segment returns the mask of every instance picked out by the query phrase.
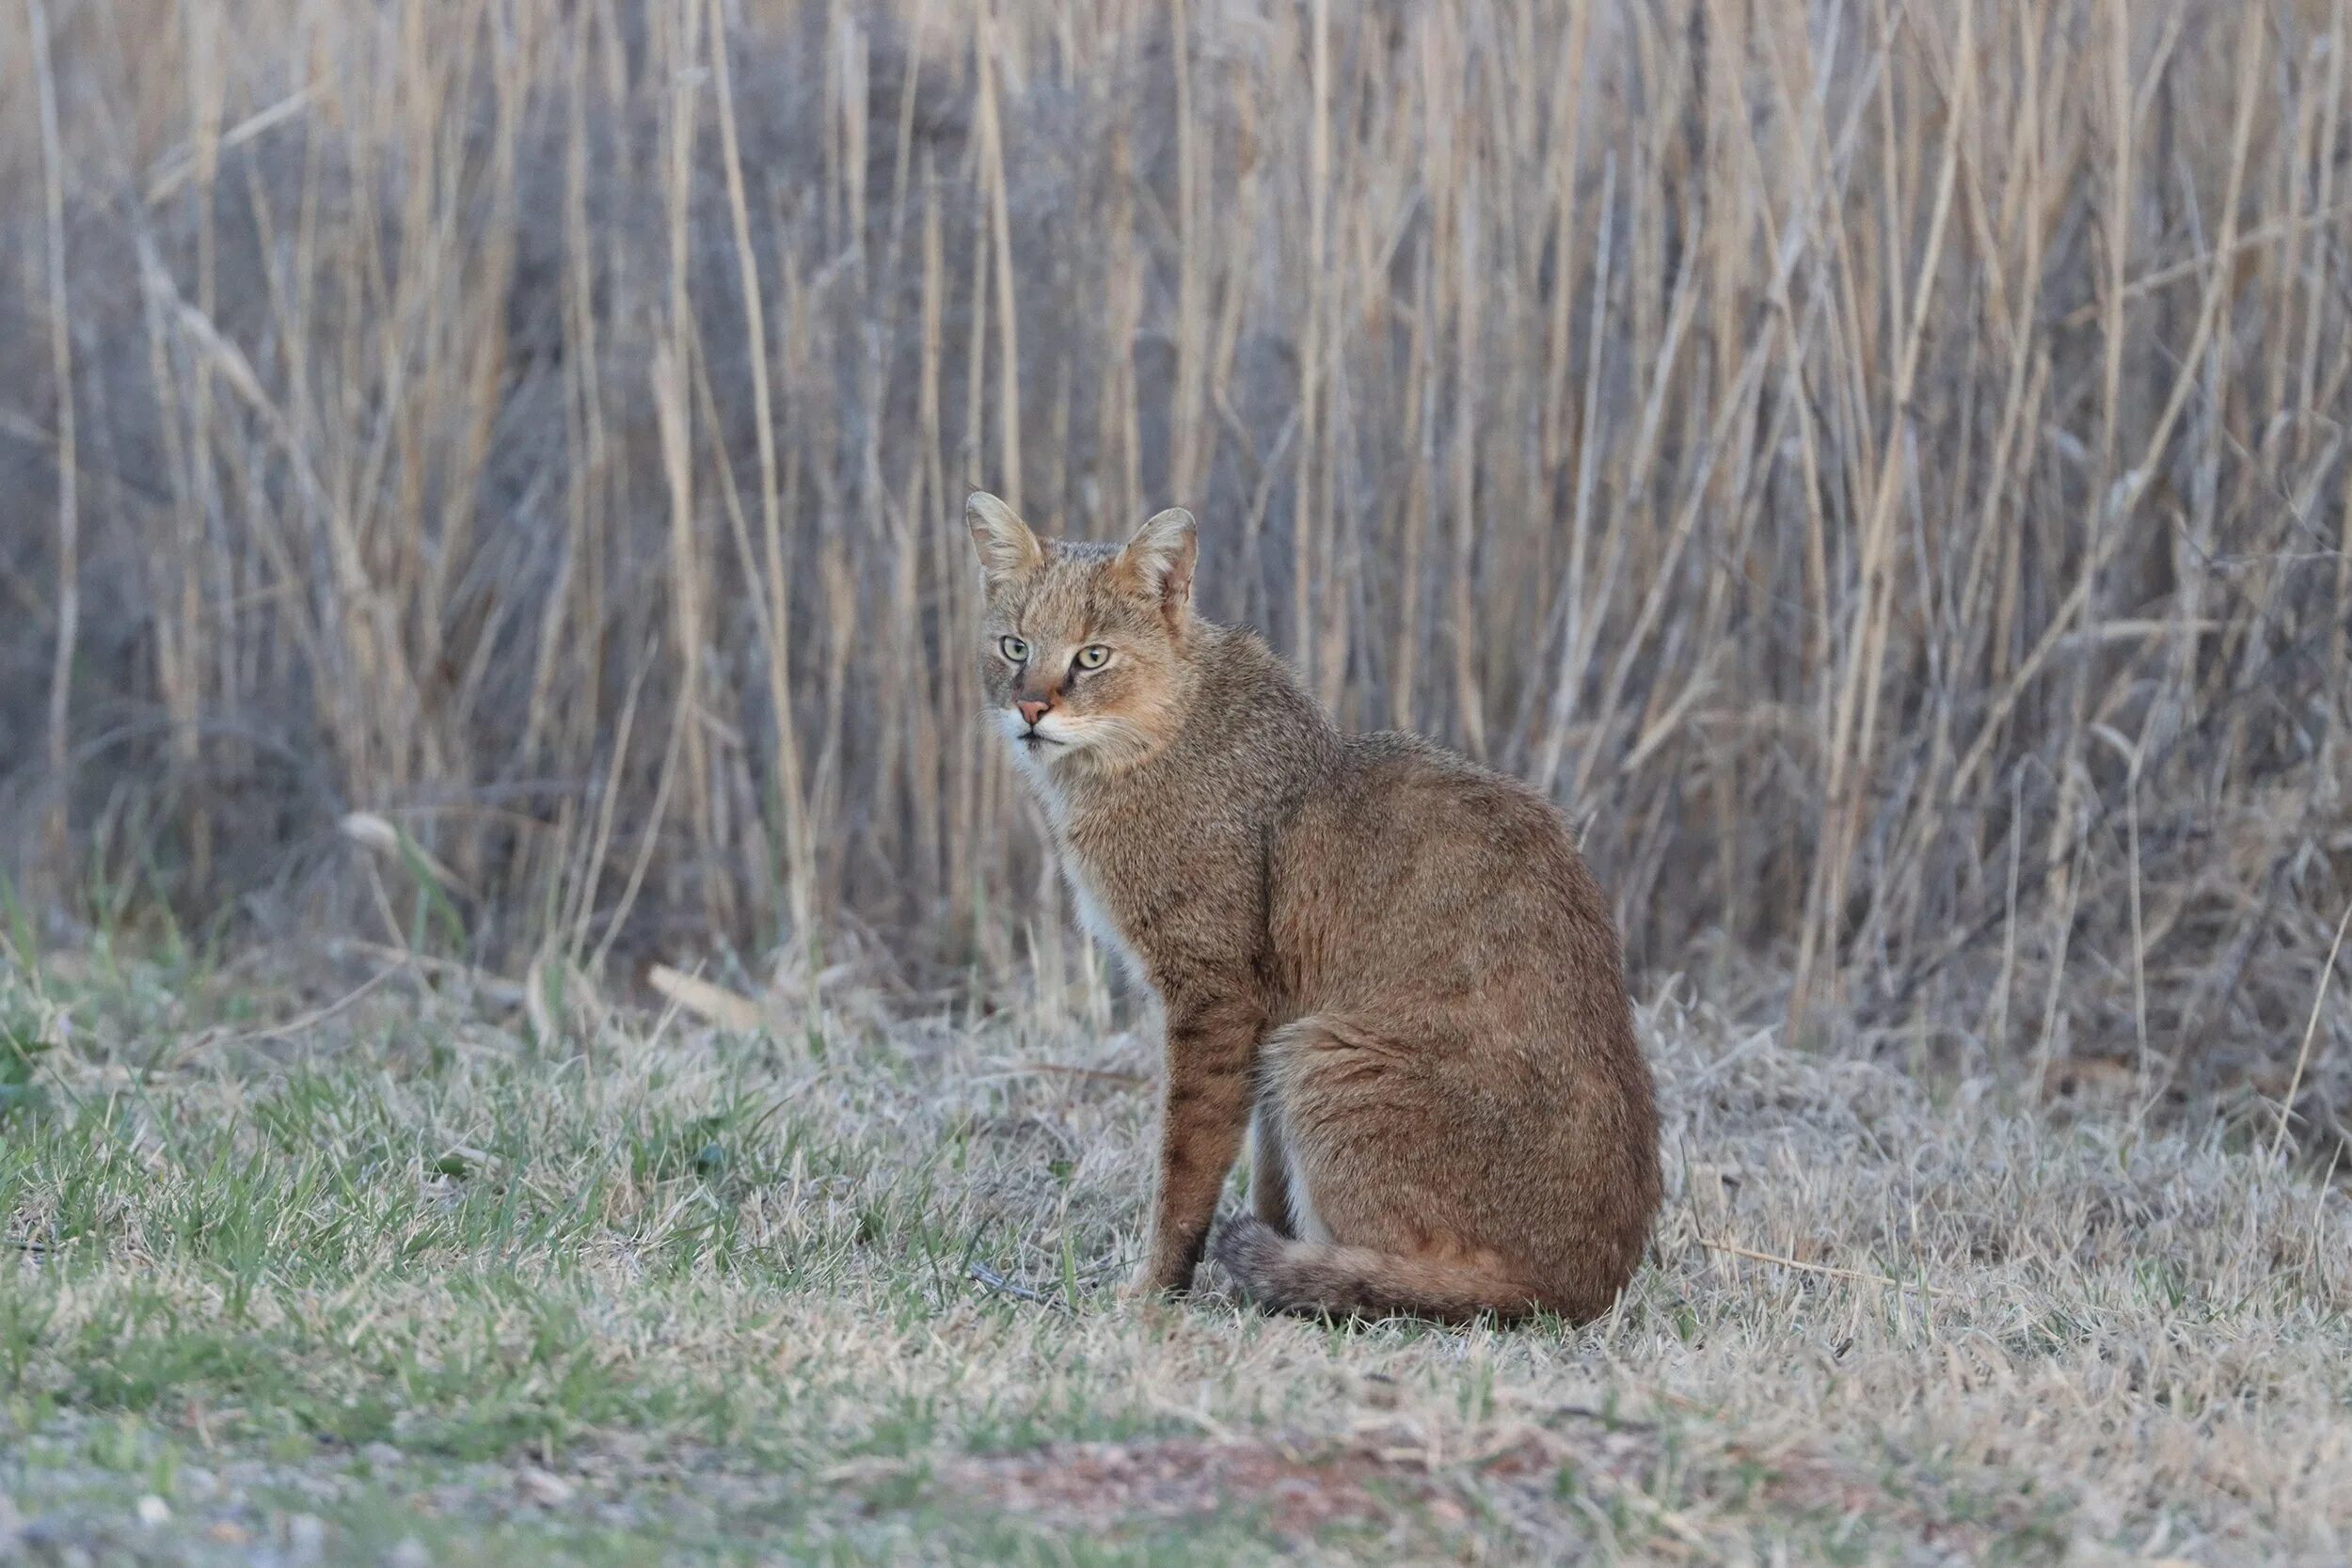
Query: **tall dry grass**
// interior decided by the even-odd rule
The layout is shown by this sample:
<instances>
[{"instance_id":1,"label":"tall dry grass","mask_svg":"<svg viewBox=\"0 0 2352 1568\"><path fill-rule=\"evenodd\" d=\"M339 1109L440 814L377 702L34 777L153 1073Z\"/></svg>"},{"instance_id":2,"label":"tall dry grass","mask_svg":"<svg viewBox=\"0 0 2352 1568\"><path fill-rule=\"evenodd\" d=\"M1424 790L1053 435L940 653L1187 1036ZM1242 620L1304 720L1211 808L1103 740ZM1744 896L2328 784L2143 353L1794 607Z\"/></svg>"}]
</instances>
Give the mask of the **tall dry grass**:
<instances>
[{"instance_id":1,"label":"tall dry grass","mask_svg":"<svg viewBox=\"0 0 2352 1568\"><path fill-rule=\"evenodd\" d=\"M331 832L346 809L384 813L453 871L452 934L485 962L765 944L863 928L909 963L1031 961L1049 995L1078 982L1055 887L998 759L977 740L962 492L985 483L1051 528L1104 535L1174 501L1204 519L1206 608L1262 626L1350 723L1423 728L1571 801L1646 966L1753 954L1800 1014L2051 1064L2105 1053L2174 1083L2184 1063L2291 1063L2341 1105L2352 1008L2313 1000L2352 879L2352 521L2345 5L2309 0L1628 0L1622 4L1039 3L543 0L7 0L0 7L1 747L29 862L54 808L76 881L147 877L182 904L271 925L405 920L397 866L370 888Z\"/></svg>"}]
</instances>

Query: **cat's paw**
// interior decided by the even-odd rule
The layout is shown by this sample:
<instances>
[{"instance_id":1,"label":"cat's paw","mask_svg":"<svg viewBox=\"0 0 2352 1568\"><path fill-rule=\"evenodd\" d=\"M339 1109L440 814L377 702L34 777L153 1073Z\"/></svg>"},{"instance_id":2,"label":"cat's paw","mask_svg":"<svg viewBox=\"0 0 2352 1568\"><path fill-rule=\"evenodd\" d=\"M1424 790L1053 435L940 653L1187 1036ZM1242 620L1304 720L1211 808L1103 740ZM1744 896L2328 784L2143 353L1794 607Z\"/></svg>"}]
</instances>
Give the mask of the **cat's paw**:
<instances>
[{"instance_id":1,"label":"cat's paw","mask_svg":"<svg viewBox=\"0 0 2352 1568\"><path fill-rule=\"evenodd\" d=\"M1122 1303L1133 1305L1160 1302L1184 1294L1190 1287L1190 1270L1178 1274L1173 1271L1146 1265L1130 1277L1119 1290L1118 1294Z\"/></svg>"}]
</instances>

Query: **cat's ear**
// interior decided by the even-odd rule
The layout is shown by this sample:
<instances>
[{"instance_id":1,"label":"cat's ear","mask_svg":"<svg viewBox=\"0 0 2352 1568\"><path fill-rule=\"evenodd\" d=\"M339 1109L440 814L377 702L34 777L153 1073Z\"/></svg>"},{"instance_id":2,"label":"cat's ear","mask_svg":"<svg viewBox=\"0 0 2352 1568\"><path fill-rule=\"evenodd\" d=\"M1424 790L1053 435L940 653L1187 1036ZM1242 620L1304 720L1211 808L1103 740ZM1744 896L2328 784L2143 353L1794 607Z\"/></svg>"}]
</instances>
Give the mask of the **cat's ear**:
<instances>
[{"instance_id":1,"label":"cat's ear","mask_svg":"<svg viewBox=\"0 0 2352 1568\"><path fill-rule=\"evenodd\" d=\"M1138 592L1155 599L1171 621L1180 618L1189 605L1198 548L1197 526L1190 512L1179 507L1166 510L1150 518L1120 551L1117 566Z\"/></svg>"},{"instance_id":2,"label":"cat's ear","mask_svg":"<svg viewBox=\"0 0 2352 1568\"><path fill-rule=\"evenodd\" d=\"M992 591L1002 583L1042 563L1044 551L1033 533L1004 501L989 493L975 490L966 499L966 520L987 585Z\"/></svg>"}]
</instances>

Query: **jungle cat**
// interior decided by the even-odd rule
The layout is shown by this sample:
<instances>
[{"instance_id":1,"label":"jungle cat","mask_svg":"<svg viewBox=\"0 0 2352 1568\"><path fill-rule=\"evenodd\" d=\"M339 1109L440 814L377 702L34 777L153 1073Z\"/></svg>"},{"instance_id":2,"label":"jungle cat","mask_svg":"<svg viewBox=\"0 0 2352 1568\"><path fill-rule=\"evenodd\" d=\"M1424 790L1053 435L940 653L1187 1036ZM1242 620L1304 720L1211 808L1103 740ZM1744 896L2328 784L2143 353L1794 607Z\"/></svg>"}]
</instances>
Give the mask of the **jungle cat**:
<instances>
[{"instance_id":1,"label":"jungle cat","mask_svg":"<svg viewBox=\"0 0 2352 1568\"><path fill-rule=\"evenodd\" d=\"M1248 1296L1270 1309L1462 1319L1550 1311L1580 1322L1605 1312L1638 1266L1661 1194L1653 1085L1634 1033L1613 913L1550 800L1407 733L1343 734L1260 636L1201 618L1192 607L1198 531L1185 510L1161 511L1122 545L1040 540L1002 500L976 492L966 508L984 578L983 684L1003 736L1051 825L1083 919L1159 995L1166 1020L1166 1070L1156 1188L1136 1292L1186 1291L1206 1248L1219 1194L1249 1129L1251 1209L1218 1230L1214 1256Z\"/></svg>"}]
</instances>

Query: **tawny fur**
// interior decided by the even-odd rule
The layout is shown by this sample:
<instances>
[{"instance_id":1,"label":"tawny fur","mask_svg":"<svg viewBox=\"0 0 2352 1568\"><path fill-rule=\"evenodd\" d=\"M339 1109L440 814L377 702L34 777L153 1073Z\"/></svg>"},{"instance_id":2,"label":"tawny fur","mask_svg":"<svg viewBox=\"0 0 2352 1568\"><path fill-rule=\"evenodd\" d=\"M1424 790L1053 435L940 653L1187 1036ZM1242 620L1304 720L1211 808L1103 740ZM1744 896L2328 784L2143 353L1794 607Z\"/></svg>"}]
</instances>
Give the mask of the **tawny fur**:
<instances>
[{"instance_id":1,"label":"tawny fur","mask_svg":"<svg viewBox=\"0 0 2352 1568\"><path fill-rule=\"evenodd\" d=\"M1221 1187L1253 1123L1252 1209L1219 1235L1217 1260L1255 1300L1278 1309L1465 1318L1549 1310L1581 1321L1606 1311L1639 1263L1661 1193L1652 1082L1633 1035L1617 935L1606 902L1549 800L1408 734L1342 735L1257 635L1201 620L1190 606L1197 537L1189 514L1161 513L1124 547L1040 540L998 499L976 494L967 512L987 587L983 676L997 723L1047 812L1076 895L1165 1005L1167 1071L1157 1188L1139 1288L1185 1290L1202 1256Z\"/></svg>"}]
</instances>

